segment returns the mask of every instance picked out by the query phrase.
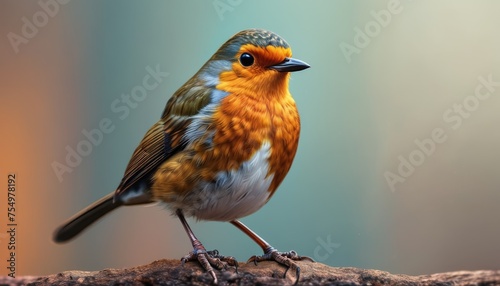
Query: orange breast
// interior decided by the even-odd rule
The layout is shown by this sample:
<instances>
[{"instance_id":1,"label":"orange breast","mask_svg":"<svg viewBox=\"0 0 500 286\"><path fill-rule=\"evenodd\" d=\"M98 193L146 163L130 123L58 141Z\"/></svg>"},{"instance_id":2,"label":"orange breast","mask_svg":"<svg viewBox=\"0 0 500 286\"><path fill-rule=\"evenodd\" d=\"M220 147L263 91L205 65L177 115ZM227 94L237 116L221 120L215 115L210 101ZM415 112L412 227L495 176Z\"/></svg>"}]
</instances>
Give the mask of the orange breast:
<instances>
[{"instance_id":1,"label":"orange breast","mask_svg":"<svg viewBox=\"0 0 500 286\"><path fill-rule=\"evenodd\" d=\"M270 159L270 168L271 172L274 172L274 178L270 188L270 192L274 193L274 192L287 174L291 166L297 150L300 130L300 121L298 111L292 97L289 95L278 103L271 103L269 107L271 111L271 117L272 123L271 132L272 151Z\"/></svg>"},{"instance_id":2,"label":"orange breast","mask_svg":"<svg viewBox=\"0 0 500 286\"><path fill-rule=\"evenodd\" d=\"M188 195L192 192L198 192L209 184L216 184L216 178L221 172L238 170L242 164L250 160L262 147L264 142L268 142L271 146L268 161L268 176L273 176L267 191L272 195L287 173L293 160L297 148L300 129L299 116L294 101L288 92L280 98L268 97L258 99L253 96L247 96L237 93L230 94L222 100L212 116L213 119L207 128L206 135L199 139L182 151L165 162L155 174L152 189L154 198L170 203L181 203L180 199Z\"/></svg>"},{"instance_id":3,"label":"orange breast","mask_svg":"<svg viewBox=\"0 0 500 286\"><path fill-rule=\"evenodd\" d=\"M241 94L232 94L223 99L219 108L214 115L214 121L216 128L213 140L214 149L204 155L216 159L211 162L206 162L215 170L223 170L236 169L244 162L250 159L261 147L264 142L268 142L272 145L269 160L269 174L274 176L269 190L272 194L284 178L290 168L297 149L300 129L300 120L294 100L287 91L282 97L269 97L263 96L258 98Z\"/></svg>"}]
</instances>

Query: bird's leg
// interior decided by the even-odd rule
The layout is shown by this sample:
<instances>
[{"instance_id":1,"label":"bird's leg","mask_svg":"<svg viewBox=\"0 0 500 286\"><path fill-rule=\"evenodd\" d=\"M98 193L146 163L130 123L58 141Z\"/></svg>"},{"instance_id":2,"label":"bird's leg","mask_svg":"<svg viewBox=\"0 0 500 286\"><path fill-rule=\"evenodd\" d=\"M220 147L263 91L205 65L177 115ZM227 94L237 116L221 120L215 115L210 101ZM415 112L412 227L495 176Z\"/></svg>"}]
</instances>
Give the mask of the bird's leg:
<instances>
[{"instance_id":1,"label":"bird's leg","mask_svg":"<svg viewBox=\"0 0 500 286\"><path fill-rule=\"evenodd\" d=\"M179 208L176 213L180 220L191 242L193 247L193 251L188 254L181 259L183 266L185 262L190 261L197 260L206 271L212 276L214 284L218 284L218 280L212 267L213 266L219 270L227 268L228 265L235 266L237 271L238 264L237 261L234 257L230 256L225 256L219 255L218 250L208 251L204 247L194 234L187 222L182 212Z\"/></svg>"},{"instance_id":2,"label":"bird's leg","mask_svg":"<svg viewBox=\"0 0 500 286\"><path fill-rule=\"evenodd\" d=\"M253 255L255 256L250 257L247 263L252 261L256 264L261 261L275 261L283 265L287 266L287 270L284 272L284 277L290 268L295 271L296 275L296 284L300 277L300 267L293 261L299 260L303 260L305 259L314 262L312 258L305 256L299 256L296 252L292 250L288 252L279 252L262 238L245 225L239 221L235 220L230 222L242 231L254 241L261 247L264 253L263 255L259 256Z\"/></svg>"}]
</instances>

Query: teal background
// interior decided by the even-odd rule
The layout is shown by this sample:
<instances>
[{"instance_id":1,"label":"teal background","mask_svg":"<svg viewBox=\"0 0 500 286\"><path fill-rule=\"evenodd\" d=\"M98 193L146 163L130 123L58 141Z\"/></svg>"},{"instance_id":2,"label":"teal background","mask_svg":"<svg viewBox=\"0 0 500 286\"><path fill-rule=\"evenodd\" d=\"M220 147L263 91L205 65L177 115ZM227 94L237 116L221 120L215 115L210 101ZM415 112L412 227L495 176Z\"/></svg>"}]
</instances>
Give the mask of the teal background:
<instances>
[{"instance_id":1,"label":"teal background","mask_svg":"<svg viewBox=\"0 0 500 286\"><path fill-rule=\"evenodd\" d=\"M5 36L10 32L20 33L24 17L30 18L41 8L37 2L1 1L0 7L3 90L1 96L10 102L12 115L1 119L25 131L11 137L11 147L15 152L5 150L1 171L16 170L24 179L19 199L22 230L19 234L19 274L49 274L71 269L92 270L135 266L164 258L180 258L192 248L179 222L160 206L121 208L68 244L56 245L50 241L52 231L64 220L95 200L115 189L133 151L149 127L157 121L169 96L195 73L222 43L238 31L249 28L263 28L279 33L291 46L295 57L308 62L313 68L292 75L290 87L302 117L302 131L298 153L291 171L271 201L258 212L241 220L283 252L292 249L330 265L372 268L399 273L418 274L467 269L497 269L500 264L499 189L499 91L495 91L454 131L442 118L444 112L474 93L480 75L500 81L499 1L400 1L402 10L348 61L339 46L343 42L353 45L356 30L375 20L370 12L386 9L389 1L133 1L73 1L60 6L60 10L16 55ZM229 223L190 221L196 234L208 249L214 249L243 261L261 250ZM53 161L64 162L65 146L75 147L82 138L82 130L96 128L102 118L112 119L115 129L59 183L51 167ZM415 148L414 140L428 138L434 128L442 128L449 137L393 192L383 176L386 171L397 172L400 155L407 158ZM142 83L146 66L157 67L170 75L122 120L109 108L113 101ZM226 3L230 9L219 15L213 3ZM330 240L332 248L323 247Z\"/></svg>"}]
</instances>

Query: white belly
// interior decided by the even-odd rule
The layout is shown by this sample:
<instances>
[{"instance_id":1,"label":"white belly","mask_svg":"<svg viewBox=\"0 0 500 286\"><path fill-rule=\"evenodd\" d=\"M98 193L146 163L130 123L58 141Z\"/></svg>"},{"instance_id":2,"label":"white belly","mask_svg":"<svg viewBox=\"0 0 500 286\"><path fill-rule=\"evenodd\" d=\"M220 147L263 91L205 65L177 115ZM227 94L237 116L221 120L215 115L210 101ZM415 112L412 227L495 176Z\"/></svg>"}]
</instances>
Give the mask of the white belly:
<instances>
[{"instance_id":1,"label":"white belly","mask_svg":"<svg viewBox=\"0 0 500 286\"><path fill-rule=\"evenodd\" d=\"M270 153L270 145L267 141L261 147L249 160L241 165L239 169L226 172L220 172L212 182L203 182L187 196L174 203L171 207L182 209L187 216L193 216L200 220L229 221L244 217L253 213L262 207L267 201L270 195L269 188L273 178L273 174L268 176L269 165L268 160Z\"/></svg>"}]
</instances>

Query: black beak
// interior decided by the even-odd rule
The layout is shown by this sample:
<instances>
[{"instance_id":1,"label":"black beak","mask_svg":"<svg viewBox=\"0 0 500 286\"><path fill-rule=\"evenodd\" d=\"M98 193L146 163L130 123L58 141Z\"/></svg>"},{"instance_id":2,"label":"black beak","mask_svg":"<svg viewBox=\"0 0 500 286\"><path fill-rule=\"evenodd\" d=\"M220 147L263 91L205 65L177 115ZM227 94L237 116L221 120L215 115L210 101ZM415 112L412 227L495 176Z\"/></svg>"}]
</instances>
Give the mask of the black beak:
<instances>
[{"instance_id":1,"label":"black beak","mask_svg":"<svg viewBox=\"0 0 500 286\"><path fill-rule=\"evenodd\" d=\"M292 58L285 58L285 60L278 64L267 67L270 69L273 69L279 72L291 72L300 71L308 68L311 66L306 63L300 60Z\"/></svg>"}]
</instances>

